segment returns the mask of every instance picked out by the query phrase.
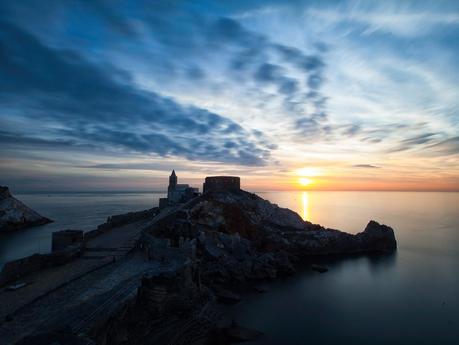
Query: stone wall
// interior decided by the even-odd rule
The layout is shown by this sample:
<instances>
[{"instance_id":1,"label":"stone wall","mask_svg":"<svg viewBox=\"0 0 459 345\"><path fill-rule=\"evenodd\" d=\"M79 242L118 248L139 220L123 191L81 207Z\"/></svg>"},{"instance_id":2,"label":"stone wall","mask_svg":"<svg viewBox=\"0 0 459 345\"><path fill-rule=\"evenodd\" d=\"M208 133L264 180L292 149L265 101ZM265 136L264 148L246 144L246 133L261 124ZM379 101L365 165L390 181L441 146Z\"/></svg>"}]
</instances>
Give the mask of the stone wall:
<instances>
[{"instance_id":1,"label":"stone wall","mask_svg":"<svg viewBox=\"0 0 459 345\"><path fill-rule=\"evenodd\" d=\"M203 193L205 194L210 192L233 191L240 191L240 178L233 176L212 176L210 177L206 177L203 186Z\"/></svg>"},{"instance_id":2,"label":"stone wall","mask_svg":"<svg viewBox=\"0 0 459 345\"><path fill-rule=\"evenodd\" d=\"M61 230L63 231L52 232L52 252L62 250L66 248L71 245L83 245L84 233L82 230Z\"/></svg>"},{"instance_id":3,"label":"stone wall","mask_svg":"<svg viewBox=\"0 0 459 345\"><path fill-rule=\"evenodd\" d=\"M91 233L87 238L88 231L85 235L85 240L95 237L99 234L107 230L120 226L141 220L150 217L154 217L159 211L159 207L154 207L154 208L146 210L135 212L131 212L124 214L116 215L108 217L106 223L100 224L96 230L91 231L92 235Z\"/></svg>"},{"instance_id":4,"label":"stone wall","mask_svg":"<svg viewBox=\"0 0 459 345\"><path fill-rule=\"evenodd\" d=\"M7 262L0 273L0 286L10 283L31 273L39 271L46 268L61 265L72 260L81 254L81 247L77 246L70 246L63 250L49 254L36 254L23 258Z\"/></svg>"}]
</instances>

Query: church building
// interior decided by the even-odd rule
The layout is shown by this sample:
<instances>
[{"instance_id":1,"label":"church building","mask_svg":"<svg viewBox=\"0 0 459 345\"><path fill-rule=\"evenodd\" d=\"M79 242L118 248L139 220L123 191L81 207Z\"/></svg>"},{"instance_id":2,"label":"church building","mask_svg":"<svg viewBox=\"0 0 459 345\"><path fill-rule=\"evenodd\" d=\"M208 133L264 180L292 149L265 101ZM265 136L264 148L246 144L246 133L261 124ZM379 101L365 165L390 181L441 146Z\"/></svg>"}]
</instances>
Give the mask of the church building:
<instances>
[{"instance_id":1,"label":"church building","mask_svg":"<svg viewBox=\"0 0 459 345\"><path fill-rule=\"evenodd\" d=\"M167 204L173 204L187 201L199 195L199 189L191 187L187 184L178 184L178 179L174 169L169 178L169 182L167 198Z\"/></svg>"}]
</instances>

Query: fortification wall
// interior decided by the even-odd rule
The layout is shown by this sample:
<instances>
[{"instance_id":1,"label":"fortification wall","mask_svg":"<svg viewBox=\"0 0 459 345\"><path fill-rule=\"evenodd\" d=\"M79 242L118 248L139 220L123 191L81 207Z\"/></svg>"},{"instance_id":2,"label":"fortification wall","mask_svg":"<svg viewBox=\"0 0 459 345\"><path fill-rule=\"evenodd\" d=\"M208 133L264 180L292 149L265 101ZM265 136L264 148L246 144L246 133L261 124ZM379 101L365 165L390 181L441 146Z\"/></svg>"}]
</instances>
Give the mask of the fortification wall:
<instances>
[{"instance_id":1,"label":"fortification wall","mask_svg":"<svg viewBox=\"0 0 459 345\"><path fill-rule=\"evenodd\" d=\"M203 193L205 194L211 192L232 191L236 191L240 190L240 178L233 176L212 176L210 177L206 177L203 186Z\"/></svg>"},{"instance_id":2,"label":"fortification wall","mask_svg":"<svg viewBox=\"0 0 459 345\"><path fill-rule=\"evenodd\" d=\"M150 209L136 212L131 212L124 214L116 215L108 217L106 223L98 225L97 230L93 230L85 233L85 241L95 237L104 232L109 230L113 228L141 220L150 217L154 217L159 211L159 207L155 207Z\"/></svg>"}]
</instances>

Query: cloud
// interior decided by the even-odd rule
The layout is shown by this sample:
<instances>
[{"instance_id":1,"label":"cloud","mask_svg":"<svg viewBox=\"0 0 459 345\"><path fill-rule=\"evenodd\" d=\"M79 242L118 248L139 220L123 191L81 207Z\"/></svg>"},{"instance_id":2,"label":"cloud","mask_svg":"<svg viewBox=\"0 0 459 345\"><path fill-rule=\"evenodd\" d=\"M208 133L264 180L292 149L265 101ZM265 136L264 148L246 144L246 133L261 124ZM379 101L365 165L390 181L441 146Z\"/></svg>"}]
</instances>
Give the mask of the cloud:
<instances>
[{"instance_id":1,"label":"cloud","mask_svg":"<svg viewBox=\"0 0 459 345\"><path fill-rule=\"evenodd\" d=\"M435 139L435 137L439 135L439 133L424 133L413 137L401 140L399 145L398 145L394 148L389 151L391 152L397 152L404 151L429 143L433 142Z\"/></svg>"},{"instance_id":2,"label":"cloud","mask_svg":"<svg viewBox=\"0 0 459 345\"><path fill-rule=\"evenodd\" d=\"M352 165L352 167L357 168L362 168L377 169L381 168L381 167L369 164L354 164L356 165Z\"/></svg>"},{"instance_id":3,"label":"cloud","mask_svg":"<svg viewBox=\"0 0 459 345\"><path fill-rule=\"evenodd\" d=\"M361 131L361 127L359 124L356 124L352 125L346 126L346 128L344 132L345 135L351 137L355 136L357 134Z\"/></svg>"},{"instance_id":4,"label":"cloud","mask_svg":"<svg viewBox=\"0 0 459 345\"><path fill-rule=\"evenodd\" d=\"M20 128L15 128L9 135L18 135L23 140L62 143L69 145L88 145L115 151L138 152L163 156L180 156L192 160L200 160L228 162L244 165L264 165L269 156L271 150L238 124L227 118L201 108L179 104L171 98L137 88L127 73L108 65L102 66L90 62L74 52L54 49L44 45L34 36L11 24L0 23L0 41L2 54L0 54L0 103L10 113L18 114L33 123L40 123L40 131L31 134L22 133ZM237 145L231 148L225 147L229 139Z\"/></svg>"},{"instance_id":5,"label":"cloud","mask_svg":"<svg viewBox=\"0 0 459 345\"><path fill-rule=\"evenodd\" d=\"M325 80L324 73L326 65L324 61L324 49L320 49L314 54L306 54L301 50L272 40L265 35L248 29L234 18L196 15L193 11L186 13L177 10L183 20L178 26L175 20L164 19L161 10L145 19L152 31L152 36L161 46L161 60L166 60L173 70L179 70L183 64L182 53L202 71L203 78L218 75L225 79L223 88L240 89L242 97L250 96L247 101L259 103L259 99L266 99L263 105L273 113L284 112L291 120L293 130L298 131L297 124L298 118L317 118L319 114L322 120L326 120L326 103L328 98L322 95L321 89ZM148 59L156 59L154 55L149 54ZM185 34L187 39L183 39Z\"/></svg>"},{"instance_id":6,"label":"cloud","mask_svg":"<svg viewBox=\"0 0 459 345\"><path fill-rule=\"evenodd\" d=\"M107 163L88 165L78 166L76 167L83 168L95 169L112 170L137 170L160 171L170 171L171 167L171 162L160 163L162 162L140 162L138 163ZM176 170L182 170L186 169L188 170L191 168L185 164L181 164L175 161L173 167Z\"/></svg>"},{"instance_id":7,"label":"cloud","mask_svg":"<svg viewBox=\"0 0 459 345\"><path fill-rule=\"evenodd\" d=\"M455 137L453 137L440 142L433 145L428 146L427 148L429 151L437 156L455 155L459 155L459 136Z\"/></svg>"},{"instance_id":8,"label":"cloud","mask_svg":"<svg viewBox=\"0 0 459 345\"><path fill-rule=\"evenodd\" d=\"M372 7L357 3L344 4L343 8L338 9L332 8L311 8L307 10L307 14L331 25L348 25L354 30L358 30L367 35L380 32L381 33L396 35L401 37L412 38L426 35L436 28L445 28L459 25L459 16L457 13L457 6L453 6L454 2L442 9L434 8L427 2L414 9L407 3L389 2L374 3ZM448 11L447 7L452 7Z\"/></svg>"},{"instance_id":9,"label":"cloud","mask_svg":"<svg viewBox=\"0 0 459 345\"><path fill-rule=\"evenodd\" d=\"M45 27L24 8L37 8L33 1L26 6L9 5L9 16L29 28L29 32L40 32L52 45L68 47L91 60L105 58L115 62L123 61L122 68L127 68L135 79L143 79L149 90L155 91L159 89L180 99L184 86L194 89L198 83L203 92L217 93L222 89L238 90L239 96L258 108L262 102L266 117L275 121L278 113L285 113L284 120L290 119L291 126L285 129L302 134L303 130L297 127L298 118L322 118L318 123L319 128L327 120L326 97L322 95L321 89L325 80L324 43L320 42L314 54L305 54L302 50L272 40L265 34L248 29L237 20L215 12L210 8L205 11L192 3L173 4L165 2L148 2L140 1L129 12L123 11L122 2L116 6L108 6L106 1L96 0L89 4L77 2L65 3L56 2L46 10L55 14L50 19L65 15L68 22L79 23L75 13L81 12L89 19L92 31L103 33L103 42L80 25L72 26L76 34L84 39L83 45L72 36L66 38L59 23ZM259 8L259 4L249 4L249 8ZM238 12L239 5L232 9Z\"/></svg>"},{"instance_id":10,"label":"cloud","mask_svg":"<svg viewBox=\"0 0 459 345\"><path fill-rule=\"evenodd\" d=\"M269 63L262 63L258 68L254 75L255 80L263 84L272 84L277 86L278 92L282 94L289 95L296 94L299 88L298 81L294 79L285 76L284 72L282 67Z\"/></svg>"}]
</instances>

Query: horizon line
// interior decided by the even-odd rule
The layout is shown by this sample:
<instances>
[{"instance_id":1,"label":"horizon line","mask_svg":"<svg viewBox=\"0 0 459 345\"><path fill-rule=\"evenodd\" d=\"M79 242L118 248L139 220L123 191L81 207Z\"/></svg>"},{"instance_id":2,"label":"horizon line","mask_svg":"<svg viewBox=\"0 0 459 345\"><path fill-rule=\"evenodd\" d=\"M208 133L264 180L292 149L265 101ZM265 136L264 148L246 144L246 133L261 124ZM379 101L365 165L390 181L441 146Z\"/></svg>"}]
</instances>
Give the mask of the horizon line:
<instances>
[{"instance_id":1,"label":"horizon line","mask_svg":"<svg viewBox=\"0 0 459 345\"><path fill-rule=\"evenodd\" d=\"M459 189L448 190L444 189L369 189L315 189L310 190L304 189L296 189L298 190L290 189L264 190L251 190L242 189L242 190L252 193L287 192L448 192L455 193L459 192ZM167 190L57 190L53 191L45 190L17 190L12 192L15 194L67 194L71 193L76 194L94 194L98 193L115 194L120 194L137 193L135 194L148 193L167 194Z\"/></svg>"}]
</instances>

